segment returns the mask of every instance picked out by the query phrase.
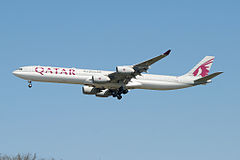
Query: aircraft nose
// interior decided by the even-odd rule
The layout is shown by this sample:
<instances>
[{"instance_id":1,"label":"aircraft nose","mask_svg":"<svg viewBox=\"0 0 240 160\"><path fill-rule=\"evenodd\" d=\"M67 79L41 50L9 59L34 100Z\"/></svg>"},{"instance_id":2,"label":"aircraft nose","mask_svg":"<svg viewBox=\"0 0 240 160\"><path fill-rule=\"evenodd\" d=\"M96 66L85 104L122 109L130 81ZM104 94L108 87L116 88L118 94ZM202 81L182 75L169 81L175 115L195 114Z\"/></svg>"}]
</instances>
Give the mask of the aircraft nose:
<instances>
[{"instance_id":1,"label":"aircraft nose","mask_svg":"<svg viewBox=\"0 0 240 160\"><path fill-rule=\"evenodd\" d=\"M16 76L16 70L11 73Z\"/></svg>"},{"instance_id":2,"label":"aircraft nose","mask_svg":"<svg viewBox=\"0 0 240 160\"><path fill-rule=\"evenodd\" d=\"M19 75L19 71L16 70L11 73L16 76Z\"/></svg>"}]
</instances>

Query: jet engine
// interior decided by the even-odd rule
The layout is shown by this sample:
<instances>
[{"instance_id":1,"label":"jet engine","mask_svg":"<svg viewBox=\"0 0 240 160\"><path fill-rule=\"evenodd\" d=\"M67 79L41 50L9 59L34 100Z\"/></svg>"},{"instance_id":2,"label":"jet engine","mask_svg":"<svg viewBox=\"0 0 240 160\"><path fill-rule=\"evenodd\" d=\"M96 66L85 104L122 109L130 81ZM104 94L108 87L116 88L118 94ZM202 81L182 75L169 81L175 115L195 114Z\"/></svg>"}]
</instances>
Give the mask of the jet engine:
<instances>
[{"instance_id":1,"label":"jet engine","mask_svg":"<svg viewBox=\"0 0 240 160\"><path fill-rule=\"evenodd\" d=\"M108 89L107 89L100 91L101 92L94 94L98 97L108 97L112 95L111 91Z\"/></svg>"},{"instance_id":2,"label":"jet engine","mask_svg":"<svg viewBox=\"0 0 240 160\"><path fill-rule=\"evenodd\" d=\"M108 76L100 75L95 75L91 77L93 78L92 79L94 83L106 83L110 81L110 78Z\"/></svg>"},{"instance_id":3,"label":"jet engine","mask_svg":"<svg viewBox=\"0 0 240 160\"><path fill-rule=\"evenodd\" d=\"M132 66L117 66L116 68L116 72L121 73L130 74L135 72L135 71Z\"/></svg>"},{"instance_id":4,"label":"jet engine","mask_svg":"<svg viewBox=\"0 0 240 160\"><path fill-rule=\"evenodd\" d=\"M93 87L87 86L83 86L82 89L83 94L87 94L92 95L96 94L101 91L100 90L100 89Z\"/></svg>"}]
</instances>

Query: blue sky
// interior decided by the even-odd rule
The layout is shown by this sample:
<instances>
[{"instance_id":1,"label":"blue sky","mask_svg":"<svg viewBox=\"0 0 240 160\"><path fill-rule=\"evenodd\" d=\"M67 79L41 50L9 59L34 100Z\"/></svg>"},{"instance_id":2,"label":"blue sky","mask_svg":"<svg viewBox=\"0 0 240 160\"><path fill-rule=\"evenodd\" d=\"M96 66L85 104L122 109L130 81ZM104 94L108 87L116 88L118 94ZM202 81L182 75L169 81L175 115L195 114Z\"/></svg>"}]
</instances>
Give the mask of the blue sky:
<instances>
[{"instance_id":1,"label":"blue sky","mask_svg":"<svg viewBox=\"0 0 240 160\"><path fill-rule=\"evenodd\" d=\"M71 1L22 1L0 1L0 65L1 69L0 88L0 109L1 113L0 120L1 131L0 136L0 152L8 154L25 153L36 153L42 157L53 157L57 159L113 160L156 160L160 159L171 160L193 160L211 159L226 160L240 160L240 131L239 72L240 12L240 1L172 1ZM179 75L184 74L205 56L210 55L217 56L210 72L224 71L224 74L214 79L212 84L174 91L161 91L133 90L120 101L112 98L104 99L83 95L80 85L54 84L34 82L32 90L27 87L27 82L13 76L11 72L20 66L29 65L45 65L71 67L113 70L117 65L134 64L160 54L168 49L172 49L172 53L168 57L152 66L150 73L156 74Z\"/></svg>"}]
</instances>

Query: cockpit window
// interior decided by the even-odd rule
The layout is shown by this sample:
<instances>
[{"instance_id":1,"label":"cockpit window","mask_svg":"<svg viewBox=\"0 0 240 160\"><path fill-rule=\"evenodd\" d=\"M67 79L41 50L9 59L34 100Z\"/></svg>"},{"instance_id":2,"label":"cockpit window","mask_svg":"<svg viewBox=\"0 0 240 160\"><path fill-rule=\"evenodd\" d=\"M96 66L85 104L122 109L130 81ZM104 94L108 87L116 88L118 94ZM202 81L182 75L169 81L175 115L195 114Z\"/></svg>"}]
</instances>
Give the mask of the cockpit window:
<instances>
[{"instance_id":1,"label":"cockpit window","mask_svg":"<svg viewBox=\"0 0 240 160\"><path fill-rule=\"evenodd\" d=\"M22 68L18 68L18 70L24 70Z\"/></svg>"}]
</instances>

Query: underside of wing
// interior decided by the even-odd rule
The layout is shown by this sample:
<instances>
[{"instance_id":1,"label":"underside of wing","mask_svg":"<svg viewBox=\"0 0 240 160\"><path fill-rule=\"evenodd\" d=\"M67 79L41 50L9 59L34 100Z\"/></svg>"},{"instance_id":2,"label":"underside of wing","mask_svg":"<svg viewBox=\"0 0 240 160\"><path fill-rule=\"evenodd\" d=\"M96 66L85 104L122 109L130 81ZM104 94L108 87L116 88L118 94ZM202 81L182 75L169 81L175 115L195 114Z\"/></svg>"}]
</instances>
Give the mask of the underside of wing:
<instances>
[{"instance_id":1,"label":"underside of wing","mask_svg":"<svg viewBox=\"0 0 240 160\"><path fill-rule=\"evenodd\" d=\"M112 83L116 83L123 82L121 83L126 84L134 77L136 76L133 74L124 74L117 72L115 72L108 75L108 76L111 80Z\"/></svg>"}]
</instances>

